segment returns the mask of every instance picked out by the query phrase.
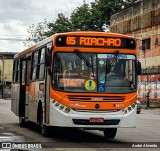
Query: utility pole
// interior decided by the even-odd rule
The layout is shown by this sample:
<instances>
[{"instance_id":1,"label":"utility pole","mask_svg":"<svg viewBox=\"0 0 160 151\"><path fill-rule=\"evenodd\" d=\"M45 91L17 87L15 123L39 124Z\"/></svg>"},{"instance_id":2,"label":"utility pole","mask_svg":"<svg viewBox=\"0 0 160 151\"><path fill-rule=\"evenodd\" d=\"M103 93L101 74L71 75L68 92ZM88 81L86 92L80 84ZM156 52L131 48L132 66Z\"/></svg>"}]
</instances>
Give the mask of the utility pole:
<instances>
[{"instance_id":1,"label":"utility pole","mask_svg":"<svg viewBox=\"0 0 160 151\"><path fill-rule=\"evenodd\" d=\"M1 92L2 98L4 98L4 91L3 93L4 89L4 54L1 54L0 56L2 64L2 67L1 78L2 76L1 81L1 89L2 87Z\"/></svg>"},{"instance_id":2,"label":"utility pole","mask_svg":"<svg viewBox=\"0 0 160 151\"><path fill-rule=\"evenodd\" d=\"M147 109L149 106L149 97L150 91L147 91L147 97L146 95L147 101Z\"/></svg>"},{"instance_id":3,"label":"utility pole","mask_svg":"<svg viewBox=\"0 0 160 151\"><path fill-rule=\"evenodd\" d=\"M4 54L2 57L2 61L3 65L2 68L3 72L2 77L2 95L3 93L2 98L4 98Z\"/></svg>"}]
</instances>

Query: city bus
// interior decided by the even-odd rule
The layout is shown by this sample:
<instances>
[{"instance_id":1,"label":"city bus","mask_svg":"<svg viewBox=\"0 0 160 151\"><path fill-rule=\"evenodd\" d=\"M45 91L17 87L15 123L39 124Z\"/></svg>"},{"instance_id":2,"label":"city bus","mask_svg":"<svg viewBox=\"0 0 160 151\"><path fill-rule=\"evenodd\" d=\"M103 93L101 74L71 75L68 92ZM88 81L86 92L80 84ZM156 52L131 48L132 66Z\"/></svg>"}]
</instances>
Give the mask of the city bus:
<instances>
[{"instance_id":1,"label":"city bus","mask_svg":"<svg viewBox=\"0 0 160 151\"><path fill-rule=\"evenodd\" d=\"M60 33L55 34L27 49L19 53L14 56L13 75L11 106L13 113L19 117L19 123L22 128L29 122L37 123L41 129L41 133L45 138L51 130L66 128L75 128L87 130L99 130L103 132L105 138L114 138L117 132L117 128L127 127L135 127L136 114L137 104L136 106L137 96L137 77L141 72L141 65L136 56L136 40L131 37L125 35L114 33L82 31L78 31L74 32Z\"/></svg>"}]
</instances>

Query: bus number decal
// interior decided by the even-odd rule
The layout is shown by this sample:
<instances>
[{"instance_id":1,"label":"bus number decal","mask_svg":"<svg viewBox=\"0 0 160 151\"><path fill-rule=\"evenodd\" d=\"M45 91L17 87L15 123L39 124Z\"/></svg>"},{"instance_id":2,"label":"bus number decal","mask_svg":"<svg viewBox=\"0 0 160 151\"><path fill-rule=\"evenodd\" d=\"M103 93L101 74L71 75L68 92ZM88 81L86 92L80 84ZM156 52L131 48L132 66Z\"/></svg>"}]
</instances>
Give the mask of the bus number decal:
<instances>
[{"instance_id":1,"label":"bus number decal","mask_svg":"<svg viewBox=\"0 0 160 151\"><path fill-rule=\"evenodd\" d=\"M66 44L69 45L75 45L76 43L76 37L67 37L66 40Z\"/></svg>"}]
</instances>

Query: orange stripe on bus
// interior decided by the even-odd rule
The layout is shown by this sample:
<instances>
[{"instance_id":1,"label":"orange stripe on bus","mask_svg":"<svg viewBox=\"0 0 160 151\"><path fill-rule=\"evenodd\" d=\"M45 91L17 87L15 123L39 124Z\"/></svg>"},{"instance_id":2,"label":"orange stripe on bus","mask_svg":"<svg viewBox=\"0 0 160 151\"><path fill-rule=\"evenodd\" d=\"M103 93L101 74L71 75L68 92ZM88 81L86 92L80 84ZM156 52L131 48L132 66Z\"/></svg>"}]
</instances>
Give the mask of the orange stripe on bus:
<instances>
[{"instance_id":1,"label":"orange stripe on bus","mask_svg":"<svg viewBox=\"0 0 160 151\"><path fill-rule=\"evenodd\" d=\"M29 86L26 86L26 92L29 92Z\"/></svg>"}]
</instances>

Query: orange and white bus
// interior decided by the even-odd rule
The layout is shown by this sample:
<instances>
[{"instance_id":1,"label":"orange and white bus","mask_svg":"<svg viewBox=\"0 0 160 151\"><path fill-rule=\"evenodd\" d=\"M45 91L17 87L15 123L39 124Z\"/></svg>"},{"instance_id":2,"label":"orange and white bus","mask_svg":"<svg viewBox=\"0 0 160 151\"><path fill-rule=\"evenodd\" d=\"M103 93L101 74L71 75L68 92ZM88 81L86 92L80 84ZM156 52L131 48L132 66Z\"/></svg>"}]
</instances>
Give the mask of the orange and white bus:
<instances>
[{"instance_id":1,"label":"orange and white bus","mask_svg":"<svg viewBox=\"0 0 160 151\"><path fill-rule=\"evenodd\" d=\"M12 89L11 109L19 118L19 122L20 126L24 126L29 121L39 124L41 127L41 132L43 136L47 136L49 127L70 127L97 130L101 130L106 138L114 138L117 132L117 128L122 127L135 127L137 92L137 75L141 73L141 66L136 57L136 43L135 39L125 35L113 33L97 32L79 32L58 33L46 39L30 48L19 53L14 56L13 80Z\"/></svg>"}]
</instances>

